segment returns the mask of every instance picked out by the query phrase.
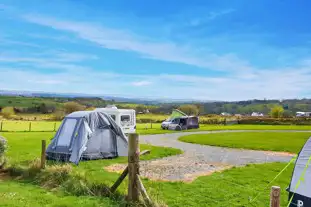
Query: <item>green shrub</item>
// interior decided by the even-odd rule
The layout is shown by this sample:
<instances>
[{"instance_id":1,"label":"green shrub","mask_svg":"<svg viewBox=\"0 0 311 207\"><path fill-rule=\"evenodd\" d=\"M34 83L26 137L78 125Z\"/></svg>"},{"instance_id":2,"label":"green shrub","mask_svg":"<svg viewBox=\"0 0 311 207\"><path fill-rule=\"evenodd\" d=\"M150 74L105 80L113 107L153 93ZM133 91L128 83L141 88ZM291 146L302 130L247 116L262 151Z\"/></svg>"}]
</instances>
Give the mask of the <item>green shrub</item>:
<instances>
[{"instance_id":1,"label":"green shrub","mask_svg":"<svg viewBox=\"0 0 311 207\"><path fill-rule=\"evenodd\" d=\"M5 138L4 140L4 138L0 136L0 169L3 168L4 165L6 160L5 159L5 152L7 148L7 142Z\"/></svg>"},{"instance_id":2,"label":"green shrub","mask_svg":"<svg viewBox=\"0 0 311 207\"><path fill-rule=\"evenodd\" d=\"M85 109L85 106L82 105L76 102L68 102L64 104L65 113L69 114L76 111L80 111Z\"/></svg>"}]
</instances>

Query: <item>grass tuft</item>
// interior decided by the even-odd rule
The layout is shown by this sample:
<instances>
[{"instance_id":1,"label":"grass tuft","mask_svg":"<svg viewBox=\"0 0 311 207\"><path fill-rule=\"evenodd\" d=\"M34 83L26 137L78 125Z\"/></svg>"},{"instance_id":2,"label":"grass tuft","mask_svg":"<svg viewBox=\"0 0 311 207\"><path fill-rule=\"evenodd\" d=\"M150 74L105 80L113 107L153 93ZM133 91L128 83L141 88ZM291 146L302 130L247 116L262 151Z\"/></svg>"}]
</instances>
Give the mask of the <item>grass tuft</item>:
<instances>
[{"instance_id":1,"label":"grass tuft","mask_svg":"<svg viewBox=\"0 0 311 207\"><path fill-rule=\"evenodd\" d=\"M55 188L59 187L62 183L64 183L70 178L70 174L72 171L72 166L68 164L63 164L65 165L55 165L49 166L41 173L36 177L36 179L42 186L50 188Z\"/></svg>"}]
</instances>

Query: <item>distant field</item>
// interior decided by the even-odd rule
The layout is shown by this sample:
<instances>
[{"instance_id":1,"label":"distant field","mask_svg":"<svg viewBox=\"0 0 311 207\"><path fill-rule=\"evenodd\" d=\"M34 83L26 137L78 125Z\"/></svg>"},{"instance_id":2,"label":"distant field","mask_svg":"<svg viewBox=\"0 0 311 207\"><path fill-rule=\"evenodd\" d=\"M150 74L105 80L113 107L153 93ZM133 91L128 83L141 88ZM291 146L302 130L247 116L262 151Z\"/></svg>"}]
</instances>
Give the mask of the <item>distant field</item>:
<instances>
[{"instance_id":1,"label":"distant field","mask_svg":"<svg viewBox=\"0 0 311 207\"><path fill-rule=\"evenodd\" d=\"M59 120L58 122L46 121L0 121L0 131L13 131L11 132L18 131L38 131L36 132L45 131L53 131L57 130L61 123ZM200 129L190 130L188 131L203 131L226 130L311 130L311 126L299 125L226 125L228 126L221 125L217 125L201 124ZM173 133L177 131L162 130L159 123L137 123L137 132L141 134L152 134Z\"/></svg>"}]
</instances>

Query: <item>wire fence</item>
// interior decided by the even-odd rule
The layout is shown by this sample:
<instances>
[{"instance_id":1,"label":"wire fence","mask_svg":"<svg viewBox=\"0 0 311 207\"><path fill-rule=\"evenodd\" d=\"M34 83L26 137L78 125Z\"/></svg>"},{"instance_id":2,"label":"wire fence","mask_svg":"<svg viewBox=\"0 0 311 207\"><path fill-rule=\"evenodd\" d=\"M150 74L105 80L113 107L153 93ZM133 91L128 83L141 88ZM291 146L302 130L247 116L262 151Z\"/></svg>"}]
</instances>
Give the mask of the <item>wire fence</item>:
<instances>
[{"instance_id":1,"label":"wire fence","mask_svg":"<svg viewBox=\"0 0 311 207\"><path fill-rule=\"evenodd\" d=\"M0 121L0 132L53 132L57 131L61 124L60 120L55 122L51 121ZM156 123L147 123L143 124L137 124L137 129L143 130L144 129L160 129L160 124Z\"/></svg>"}]
</instances>

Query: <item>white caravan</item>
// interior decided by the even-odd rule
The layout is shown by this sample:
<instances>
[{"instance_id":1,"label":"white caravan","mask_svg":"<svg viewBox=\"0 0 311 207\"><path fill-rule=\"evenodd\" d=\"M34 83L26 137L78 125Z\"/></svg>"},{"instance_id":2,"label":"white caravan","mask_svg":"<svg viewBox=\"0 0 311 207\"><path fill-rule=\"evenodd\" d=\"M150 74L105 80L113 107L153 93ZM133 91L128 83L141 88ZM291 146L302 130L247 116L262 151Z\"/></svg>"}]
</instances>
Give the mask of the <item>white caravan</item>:
<instances>
[{"instance_id":1,"label":"white caravan","mask_svg":"<svg viewBox=\"0 0 311 207\"><path fill-rule=\"evenodd\" d=\"M134 109L119 109L115 106L108 106L105 108L96 108L95 111L101 111L106 113L111 116L111 118L115 121L117 125L121 127L121 128L125 134L134 133L136 132L136 114Z\"/></svg>"}]
</instances>

